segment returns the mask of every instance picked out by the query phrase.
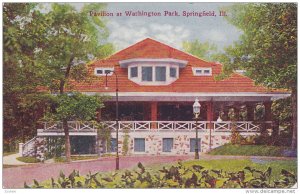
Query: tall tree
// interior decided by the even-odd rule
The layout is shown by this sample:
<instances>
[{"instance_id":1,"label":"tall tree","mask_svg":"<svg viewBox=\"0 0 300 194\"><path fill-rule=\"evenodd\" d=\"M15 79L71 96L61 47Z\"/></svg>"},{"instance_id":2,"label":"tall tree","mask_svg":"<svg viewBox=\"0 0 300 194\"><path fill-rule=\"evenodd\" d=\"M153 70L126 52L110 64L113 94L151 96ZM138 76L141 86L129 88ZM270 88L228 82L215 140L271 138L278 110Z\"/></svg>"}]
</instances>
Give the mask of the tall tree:
<instances>
[{"instance_id":1,"label":"tall tree","mask_svg":"<svg viewBox=\"0 0 300 194\"><path fill-rule=\"evenodd\" d=\"M33 3L5 3L3 6L3 114L4 122L3 126L4 130L4 145L20 140L25 141L26 137L31 136L34 134L37 127L37 121L41 116L41 108L45 102L37 93L36 87L38 86L41 79L38 73L39 69L36 67L34 62L36 58L35 53L35 49L45 47L42 34L45 32L45 27L46 23L42 14L37 9L37 4Z\"/></svg>"},{"instance_id":2,"label":"tall tree","mask_svg":"<svg viewBox=\"0 0 300 194\"><path fill-rule=\"evenodd\" d=\"M248 75L258 83L268 87L280 89L286 89L291 91L292 115L292 148L296 150L297 132L297 45L297 4L293 3L250 3L248 4L239 4L228 7L228 13L231 13L226 19L232 24L243 31L239 41L232 46L226 48L226 53L219 56L219 60L225 64L223 70L224 74L218 78L231 74L233 69L243 69L247 71Z\"/></svg>"},{"instance_id":3,"label":"tall tree","mask_svg":"<svg viewBox=\"0 0 300 194\"><path fill-rule=\"evenodd\" d=\"M38 64L43 68L44 85L51 89L52 92L63 96L66 91L72 91L71 80L80 81L84 81L89 77L86 64L88 61L92 60L93 56L100 56L104 54L103 49L107 55L112 51L112 47L110 44L106 44L105 41L108 35L108 31L103 20L99 17L92 17L87 13L91 10L98 11L104 10L105 6L104 4L89 4L83 7L80 11L76 11L75 8L68 4L60 4L54 3L50 12L45 15L48 24L47 28L47 32L45 40L48 47L38 51ZM71 160L70 153L70 142L68 122L69 117L60 117L62 120L66 144L65 146L67 162Z\"/></svg>"},{"instance_id":4,"label":"tall tree","mask_svg":"<svg viewBox=\"0 0 300 194\"><path fill-rule=\"evenodd\" d=\"M209 61L213 60L214 54L215 54L217 50L217 46L208 42L201 43L200 41L196 39L197 40L191 41L184 41L183 44L183 50L200 58L205 60Z\"/></svg>"}]
</instances>

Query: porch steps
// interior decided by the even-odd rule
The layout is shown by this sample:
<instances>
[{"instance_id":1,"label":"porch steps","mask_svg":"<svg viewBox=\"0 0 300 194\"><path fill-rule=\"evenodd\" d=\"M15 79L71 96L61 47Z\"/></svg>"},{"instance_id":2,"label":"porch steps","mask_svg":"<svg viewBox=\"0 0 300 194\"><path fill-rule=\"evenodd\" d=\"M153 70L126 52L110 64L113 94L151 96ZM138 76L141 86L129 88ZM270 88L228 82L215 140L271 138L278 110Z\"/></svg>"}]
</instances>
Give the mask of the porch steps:
<instances>
[{"instance_id":1,"label":"porch steps","mask_svg":"<svg viewBox=\"0 0 300 194\"><path fill-rule=\"evenodd\" d=\"M36 142L36 137L37 139L36 135L35 137L28 141L24 144L23 143L22 150L22 156L26 157L27 156L35 156L36 152L35 144Z\"/></svg>"}]
</instances>

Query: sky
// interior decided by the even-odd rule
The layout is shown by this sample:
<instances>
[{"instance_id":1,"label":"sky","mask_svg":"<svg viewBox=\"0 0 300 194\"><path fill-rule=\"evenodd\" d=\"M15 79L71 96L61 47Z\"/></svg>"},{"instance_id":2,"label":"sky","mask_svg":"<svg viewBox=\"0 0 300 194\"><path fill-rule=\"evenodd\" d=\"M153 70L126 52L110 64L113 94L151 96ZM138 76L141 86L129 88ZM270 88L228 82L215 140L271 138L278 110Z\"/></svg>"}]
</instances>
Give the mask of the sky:
<instances>
[{"instance_id":1,"label":"sky","mask_svg":"<svg viewBox=\"0 0 300 194\"><path fill-rule=\"evenodd\" d=\"M222 7L230 5L229 3L108 3L107 11L113 13L118 12L122 12L123 16L119 17L115 16L107 17L108 21L107 25L110 31L109 41L115 44L117 50L123 49L139 41L149 37L162 42L179 49L182 49L182 42L195 40L197 39L202 42L208 42L216 44L219 50L221 50L225 47L231 45L234 41L238 40L239 36L242 32L227 22L225 18L219 15L219 11L222 10ZM160 12L163 16L153 17L148 17L144 16L138 17L132 17L124 16L124 11L131 11ZM217 16L197 17L186 17L182 15L183 11L192 12L215 12ZM164 16L164 11L177 11L180 16Z\"/></svg>"},{"instance_id":2,"label":"sky","mask_svg":"<svg viewBox=\"0 0 300 194\"><path fill-rule=\"evenodd\" d=\"M122 3L106 3L107 5L106 11L109 13L113 13L113 16L107 16L103 17L107 21L106 25L109 30L108 42L113 43L116 51L121 50L146 38L151 38L159 41L181 50L183 41L189 41L198 40L201 42L207 42L215 44L219 51L223 51L223 48L232 44L233 42L238 40L242 32L226 21L225 17L219 16L219 12L224 7L231 5L233 3L144 3ZM150 17L144 16L138 16L134 17L125 15L125 11L142 12L158 12L162 15ZM214 12L216 16L209 16L203 17L193 16L187 17L183 15L183 11L198 13L210 13ZM164 16L165 11L172 12L177 11L179 16ZM76 9L80 10L85 3L71 3ZM122 16L117 16L117 12L122 13ZM50 8L49 3L46 7ZM98 16L90 16L93 17L100 17ZM230 15L230 13L225 14Z\"/></svg>"}]
</instances>

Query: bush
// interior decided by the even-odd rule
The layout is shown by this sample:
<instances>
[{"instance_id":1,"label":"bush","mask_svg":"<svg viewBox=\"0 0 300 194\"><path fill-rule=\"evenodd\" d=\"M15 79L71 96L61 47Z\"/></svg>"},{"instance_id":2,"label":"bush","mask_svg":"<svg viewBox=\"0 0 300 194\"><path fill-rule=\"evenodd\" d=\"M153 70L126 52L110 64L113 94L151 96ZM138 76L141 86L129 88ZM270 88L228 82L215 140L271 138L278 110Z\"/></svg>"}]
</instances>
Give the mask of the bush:
<instances>
[{"instance_id":1,"label":"bush","mask_svg":"<svg viewBox=\"0 0 300 194\"><path fill-rule=\"evenodd\" d=\"M56 180L52 179L46 183L42 184L35 180L33 186L28 186L25 181L24 186L26 188L288 188L294 185L297 181L296 176L292 173L286 170L281 170L280 177L275 180L271 181L272 168L269 167L263 171L247 166L242 170L235 172L226 172L221 169L206 169L205 167L198 165L193 165L188 167L179 161L177 164L168 168L164 167L157 171L152 171L148 170L140 163L138 163L138 170L131 170L133 171L126 170L123 172L116 172L110 175L97 173L93 174L91 172L85 176L80 176L79 172L74 170L68 177L61 172L59 178Z\"/></svg>"},{"instance_id":2,"label":"bush","mask_svg":"<svg viewBox=\"0 0 300 194\"><path fill-rule=\"evenodd\" d=\"M27 163L37 163L40 161L34 157L17 157L16 159L22 162Z\"/></svg>"}]
</instances>

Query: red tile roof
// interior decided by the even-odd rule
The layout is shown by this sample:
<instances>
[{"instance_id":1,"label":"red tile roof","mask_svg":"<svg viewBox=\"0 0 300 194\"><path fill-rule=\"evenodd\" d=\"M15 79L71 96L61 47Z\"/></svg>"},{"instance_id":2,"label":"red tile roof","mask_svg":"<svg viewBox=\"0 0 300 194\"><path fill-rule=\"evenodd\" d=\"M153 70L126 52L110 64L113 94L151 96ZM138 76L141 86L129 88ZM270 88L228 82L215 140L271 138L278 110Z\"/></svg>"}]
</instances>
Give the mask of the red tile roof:
<instances>
[{"instance_id":1,"label":"red tile roof","mask_svg":"<svg viewBox=\"0 0 300 194\"><path fill-rule=\"evenodd\" d=\"M271 90L261 86L256 86L253 80L245 76L235 73L234 73L227 79L219 81L214 80L214 76L220 73L222 69L222 65L220 64L205 61L189 54L176 49L155 40L148 38L114 54L106 59L96 61L90 65L90 73L94 75L94 68L99 67L114 67L119 79L119 91L122 92L254 92L263 93L276 92L275 90ZM173 58L188 61L187 66L179 70L179 78L174 82L169 85L161 86L141 86L133 82L128 79L128 70L125 68L121 68L118 62L119 61L127 59L132 59L134 58L151 58L155 59L164 58ZM108 76L109 85L113 86L108 91L104 89L105 81L105 77L98 77L94 76L89 82L83 83L73 83L74 89L83 92L113 92L115 89L114 85L115 83L115 76ZM213 76L193 76L192 67L211 67Z\"/></svg>"}]
</instances>

